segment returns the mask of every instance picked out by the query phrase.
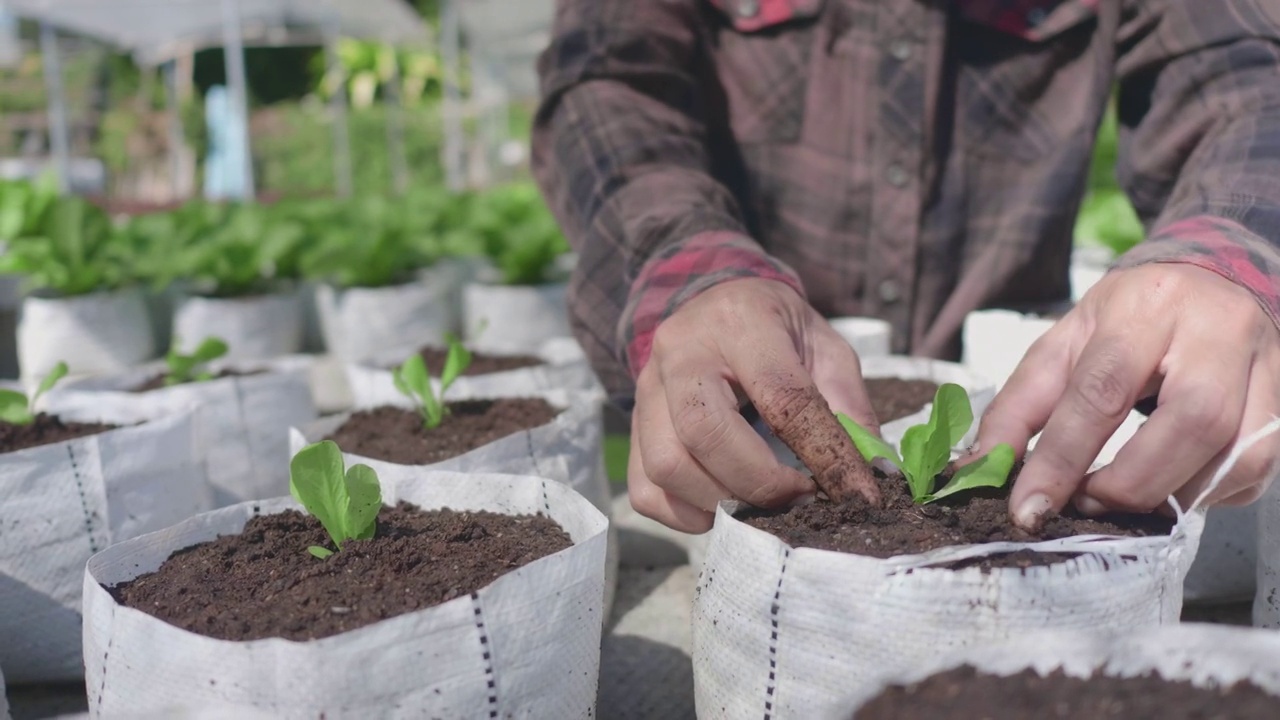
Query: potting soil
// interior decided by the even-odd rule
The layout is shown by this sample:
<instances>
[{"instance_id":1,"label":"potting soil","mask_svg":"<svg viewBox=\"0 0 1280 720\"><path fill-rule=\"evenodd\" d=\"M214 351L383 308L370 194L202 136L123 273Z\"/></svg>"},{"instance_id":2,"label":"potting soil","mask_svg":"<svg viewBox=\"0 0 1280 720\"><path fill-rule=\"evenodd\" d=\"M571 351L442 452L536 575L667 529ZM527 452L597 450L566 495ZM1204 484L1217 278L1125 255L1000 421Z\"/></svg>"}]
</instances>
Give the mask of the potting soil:
<instances>
[{"instance_id":1,"label":"potting soil","mask_svg":"<svg viewBox=\"0 0 1280 720\"><path fill-rule=\"evenodd\" d=\"M252 518L239 535L229 535L173 553L156 571L109 589L118 602L190 631L210 637L239 641L276 637L303 641L331 636L468 595L513 570L573 545L570 538L556 522L544 516L510 516L487 512L425 511L403 502L393 508L382 508L374 539L348 541L340 551L321 561L306 550L312 544L335 549L317 519L296 511Z\"/></svg>"},{"instance_id":2,"label":"potting soil","mask_svg":"<svg viewBox=\"0 0 1280 720\"><path fill-rule=\"evenodd\" d=\"M132 389L131 392L138 393L144 393L169 387L165 381L167 373L158 373L142 384ZM213 379L221 379L231 377L245 377L262 374L266 372L265 370L242 371L228 370L224 370L214 375Z\"/></svg>"},{"instance_id":3,"label":"potting soil","mask_svg":"<svg viewBox=\"0 0 1280 720\"><path fill-rule=\"evenodd\" d=\"M462 374L464 376L479 376L543 365L546 361L531 355L496 355L473 352L470 364ZM449 350L440 347L428 346L419 351L428 369L433 376L438 376L445 366Z\"/></svg>"},{"instance_id":4,"label":"potting soil","mask_svg":"<svg viewBox=\"0 0 1280 720\"><path fill-rule=\"evenodd\" d=\"M441 425L428 431L424 429L422 418L416 411L386 406L353 413L348 420L326 439L335 441L344 452L403 465L425 465L437 463L463 454L506 436L549 423L561 412L542 399L505 398L492 400L471 400L447 403L449 411Z\"/></svg>"},{"instance_id":5,"label":"potting soil","mask_svg":"<svg viewBox=\"0 0 1280 720\"><path fill-rule=\"evenodd\" d=\"M898 720L904 718L929 718L936 720L1131 720L1146 718L1165 720L1269 720L1280 716L1280 699L1251 683L1242 683L1224 688L1205 689L1186 682L1171 682L1152 674L1127 679L1102 676L1085 679L1070 677L1060 671L1042 677L1031 669L1005 678L980 672L971 667L963 667L935 675L915 685L891 687L857 711L853 720Z\"/></svg>"},{"instance_id":6,"label":"potting soil","mask_svg":"<svg viewBox=\"0 0 1280 720\"><path fill-rule=\"evenodd\" d=\"M885 378L868 378L864 380L869 399L878 419L882 424L910 416L921 410L933 401L939 384L926 380L911 380L892 377Z\"/></svg>"},{"instance_id":7,"label":"potting soil","mask_svg":"<svg viewBox=\"0 0 1280 720\"><path fill-rule=\"evenodd\" d=\"M55 416L42 413L38 413L31 424L23 425L0 422L0 453L13 452L39 446L61 442L104 432L115 429L120 426L110 424L65 422Z\"/></svg>"}]
</instances>

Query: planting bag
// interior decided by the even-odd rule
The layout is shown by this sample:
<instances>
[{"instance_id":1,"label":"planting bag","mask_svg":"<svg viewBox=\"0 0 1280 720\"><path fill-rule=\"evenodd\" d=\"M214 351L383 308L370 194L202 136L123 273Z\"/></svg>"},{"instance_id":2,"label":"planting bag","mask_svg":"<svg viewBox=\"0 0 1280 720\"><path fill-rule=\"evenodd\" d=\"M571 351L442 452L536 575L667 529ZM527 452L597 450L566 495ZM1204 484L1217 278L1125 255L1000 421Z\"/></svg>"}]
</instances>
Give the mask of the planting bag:
<instances>
[{"instance_id":1,"label":"planting bag","mask_svg":"<svg viewBox=\"0 0 1280 720\"><path fill-rule=\"evenodd\" d=\"M1280 635L1243 628L1203 624L1185 624L1120 634L1044 631L990 646L970 648L910 667L889 669L876 685L862 688L851 695L844 711L831 716L848 720L857 709L880 694L888 686L914 683L945 671L968 665L989 675L1008 676L1032 669L1042 676L1059 670L1072 677L1085 678L1097 676L1132 677L1153 673L1167 680L1189 682L1200 687L1227 687L1245 680L1272 694L1280 695ZM1230 714L1225 706L1223 718Z\"/></svg>"},{"instance_id":2,"label":"planting bag","mask_svg":"<svg viewBox=\"0 0 1280 720\"><path fill-rule=\"evenodd\" d=\"M59 362L66 362L72 375L86 375L120 372L154 357L156 352L147 304L141 289L130 288L69 298L45 298L30 296L23 300L17 331L18 358L21 375L25 378L42 378Z\"/></svg>"},{"instance_id":3,"label":"planting bag","mask_svg":"<svg viewBox=\"0 0 1280 720\"><path fill-rule=\"evenodd\" d=\"M182 352L192 352L206 337L217 337L226 342L229 349L225 360L264 360L297 353L302 349L304 330L303 305L297 292L288 291L274 294L240 298L211 298L196 296L179 296L175 302L172 339Z\"/></svg>"},{"instance_id":4,"label":"planting bag","mask_svg":"<svg viewBox=\"0 0 1280 720\"><path fill-rule=\"evenodd\" d=\"M133 717L178 703L208 709L251 707L284 719L447 718L593 718L598 681L607 519L588 502L563 485L536 477L438 472L419 469L411 475L381 478L384 503L407 501L426 509L485 510L507 514L547 514L570 534L574 546L506 574L476 592L439 605L327 638L305 642L276 639L236 642L202 637L116 603L101 584L114 585L156 570L173 551L241 530L250 517L298 507L290 498L247 503L200 515L169 529L110 548L91 559L85 572L85 664L92 717Z\"/></svg>"},{"instance_id":5,"label":"planting bag","mask_svg":"<svg viewBox=\"0 0 1280 720\"><path fill-rule=\"evenodd\" d=\"M407 284L377 288L338 288L328 285L319 285L316 290L316 302L325 343L328 353L346 362L362 362L394 350L406 354L426 344L440 344L456 323L454 307L449 301L452 281L441 271L425 274L421 279Z\"/></svg>"},{"instance_id":6,"label":"planting bag","mask_svg":"<svg viewBox=\"0 0 1280 720\"><path fill-rule=\"evenodd\" d=\"M879 357L890 355L891 350L892 329L888 322L876 318L856 317L840 317L827 320L832 328L851 345L860 358Z\"/></svg>"},{"instance_id":7,"label":"planting bag","mask_svg":"<svg viewBox=\"0 0 1280 720\"><path fill-rule=\"evenodd\" d=\"M70 410L83 411L104 407L124 418L193 407L197 409L200 437L205 454L206 476L213 489L215 508L242 501L277 497L288 492L288 428L307 423L316 417L308 376L311 359L303 357L286 357L267 362L224 362L210 364L215 373L227 370L253 373L135 393L133 389L165 370L163 364L152 364L121 375L79 380L55 388L47 397L48 407L59 412Z\"/></svg>"},{"instance_id":8,"label":"planting bag","mask_svg":"<svg viewBox=\"0 0 1280 720\"><path fill-rule=\"evenodd\" d=\"M1002 387L1015 370L1032 344L1056 323L1056 319L1006 310L993 309L970 312L966 317L963 330L963 364Z\"/></svg>"},{"instance_id":9,"label":"planting bag","mask_svg":"<svg viewBox=\"0 0 1280 720\"><path fill-rule=\"evenodd\" d=\"M463 289L463 321L464 337L469 347L488 352L533 353L548 339L571 335L568 317L566 283L535 286L510 286L493 284L473 283Z\"/></svg>"},{"instance_id":10,"label":"planting bag","mask_svg":"<svg viewBox=\"0 0 1280 720\"><path fill-rule=\"evenodd\" d=\"M115 543L168 526L212 507L203 474L194 414L189 409L169 414L156 407L148 418L140 414L121 417L111 407L101 406L57 413L67 420L128 425L103 433L0 455L0 665L9 684L69 680L81 678L81 594L83 567L91 555Z\"/></svg>"}]
</instances>

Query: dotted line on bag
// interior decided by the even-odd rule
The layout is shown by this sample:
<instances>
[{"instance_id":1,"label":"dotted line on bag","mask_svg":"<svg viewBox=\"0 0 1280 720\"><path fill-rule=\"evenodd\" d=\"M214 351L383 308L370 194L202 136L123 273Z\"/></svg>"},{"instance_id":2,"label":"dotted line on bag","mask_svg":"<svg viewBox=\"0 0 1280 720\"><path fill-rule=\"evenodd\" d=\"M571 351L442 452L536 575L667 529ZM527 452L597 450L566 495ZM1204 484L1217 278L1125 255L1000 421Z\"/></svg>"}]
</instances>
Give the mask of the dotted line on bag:
<instances>
[{"instance_id":1,"label":"dotted line on bag","mask_svg":"<svg viewBox=\"0 0 1280 720\"><path fill-rule=\"evenodd\" d=\"M72 443L68 443L66 447L78 492L84 519L85 528L91 552L95 554L100 550L94 538L94 532L92 515L89 509L83 481Z\"/></svg>"},{"instance_id":2,"label":"dotted line on bag","mask_svg":"<svg viewBox=\"0 0 1280 720\"><path fill-rule=\"evenodd\" d=\"M780 595L790 553L789 548L784 551L783 560L771 608L771 637L769 645L769 662L770 666L769 681L767 685L764 720L771 720L773 711L773 701L776 689L777 661L777 646L779 626L778 616L780 609Z\"/></svg>"},{"instance_id":3,"label":"dotted line on bag","mask_svg":"<svg viewBox=\"0 0 1280 720\"><path fill-rule=\"evenodd\" d=\"M499 713L491 649L489 644L478 593L472 592L471 597L473 604L476 627L479 632L485 666L485 672L489 694L488 701L490 708L488 718L497 718Z\"/></svg>"}]
</instances>

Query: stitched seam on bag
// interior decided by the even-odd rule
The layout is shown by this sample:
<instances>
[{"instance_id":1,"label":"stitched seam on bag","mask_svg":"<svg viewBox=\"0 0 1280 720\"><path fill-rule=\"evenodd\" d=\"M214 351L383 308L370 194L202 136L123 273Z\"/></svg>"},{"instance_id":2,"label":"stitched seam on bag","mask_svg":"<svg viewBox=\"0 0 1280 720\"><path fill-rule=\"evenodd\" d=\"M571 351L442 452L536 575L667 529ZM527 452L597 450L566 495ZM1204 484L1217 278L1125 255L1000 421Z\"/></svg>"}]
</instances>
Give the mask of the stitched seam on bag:
<instances>
[{"instance_id":1,"label":"stitched seam on bag","mask_svg":"<svg viewBox=\"0 0 1280 720\"><path fill-rule=\"evenodd\" d=\"M78 492L90 549L95 555L99 550L94 538L94 531L92 517L88 505L82 477L74 451L73 444L68 443L66 447Z\"/></svg>"},{"instance_id":2,"label":"stitched seam on bag","mask_svg":"<svg viewBox=\"0 0 1280 720\"><path fill-rule=\"evenodd\" d=\"M103 653L101 663L102 670L98 696L97 700L97 704L100 710L105 692L106 677L108 668L107 661L115 639L115 633L111 633L108 638L107 642L107 646ZM113 603L110 607L111 619L109 627L116 627L114 623L117 605Z\"/></svg>"},{"instance_id":3,"label":"stitched seam on bag","mask_svg":"<svg viewBox=\"0 0 1280 720\"><path fill-rule=\"evenodd\" d=\"M491 652L484 622L478 593L472 592L471 597L473 603L475 623L480 635L480 640L484 663L488 690L489 718L497 718L499 714L495 679Z\"/></svg>"},{"instance_id":4,"label":"stitched seam on bag","mask_svg":"<svg viewBox=\"0 0 1280 720\"><path fill-rule=\"evenodd\" d=\"M532 435L532 429L528 429L526 433L527 450L536 474L541 477L542 475L535 450Z\"/></svg>"},{"instance_id":5,"label":"stitched seam on bag","mask_svg":"<svg viewBox=\"0 0 1280 720\"><path fill-rule=\"evenodd\" d=\"M546 482L544 479L541 485L543 505L543 509L547 517L551 516Z\"/></svg>"},{"instance_id":6,"label":"stitched seam on bag","mask_svg":"<svg viewBox=\"0 0 1280 720\"><path fill-rule=\"evenodd\" d=\"M771 630L771 636L769 644L769 680L766 691L764 720L771 720L773 711L774 699L776 688L777 664L777 646L779 626L780 596L790 553L790 548L784 550L784 556L770 612Z\"/></svg>"}]
</instances>

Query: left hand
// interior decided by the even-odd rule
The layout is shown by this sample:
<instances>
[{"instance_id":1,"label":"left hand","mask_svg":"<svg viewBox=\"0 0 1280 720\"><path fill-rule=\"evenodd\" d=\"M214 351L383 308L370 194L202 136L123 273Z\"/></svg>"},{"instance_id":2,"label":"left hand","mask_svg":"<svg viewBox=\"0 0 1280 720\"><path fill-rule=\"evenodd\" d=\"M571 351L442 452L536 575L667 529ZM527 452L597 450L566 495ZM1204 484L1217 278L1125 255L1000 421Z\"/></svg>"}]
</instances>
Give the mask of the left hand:
<instances>
[{"instance_id":1,"label":"left hand","mask_svg":"<svg viewBox=\"0 0 1280 720\"><path fill-rule=\"evenodd\" d=\"M1017 526L1036 531L1047 514L1058 512L1069 502L1090 516L1107 511L1151 512L1173 495L1185 509L1204 489L1235 444L1280 415L1280 333L1250 292L1212 272L1191 265L1151 264L1110 272L1064 318L1034 344L982 418L976 452L1007 442L1020 451L1038 431L1044 430L1012 489L1010 512ZM1280 451L1280 433L1261 441L1243 455L1206 503L1246 504L1260 498L1272 478ZM1102 448L1139 400L1158 395L1157 409L1109 465L1093 473L1087 472Z\"/></svg>"}]
</instances>

